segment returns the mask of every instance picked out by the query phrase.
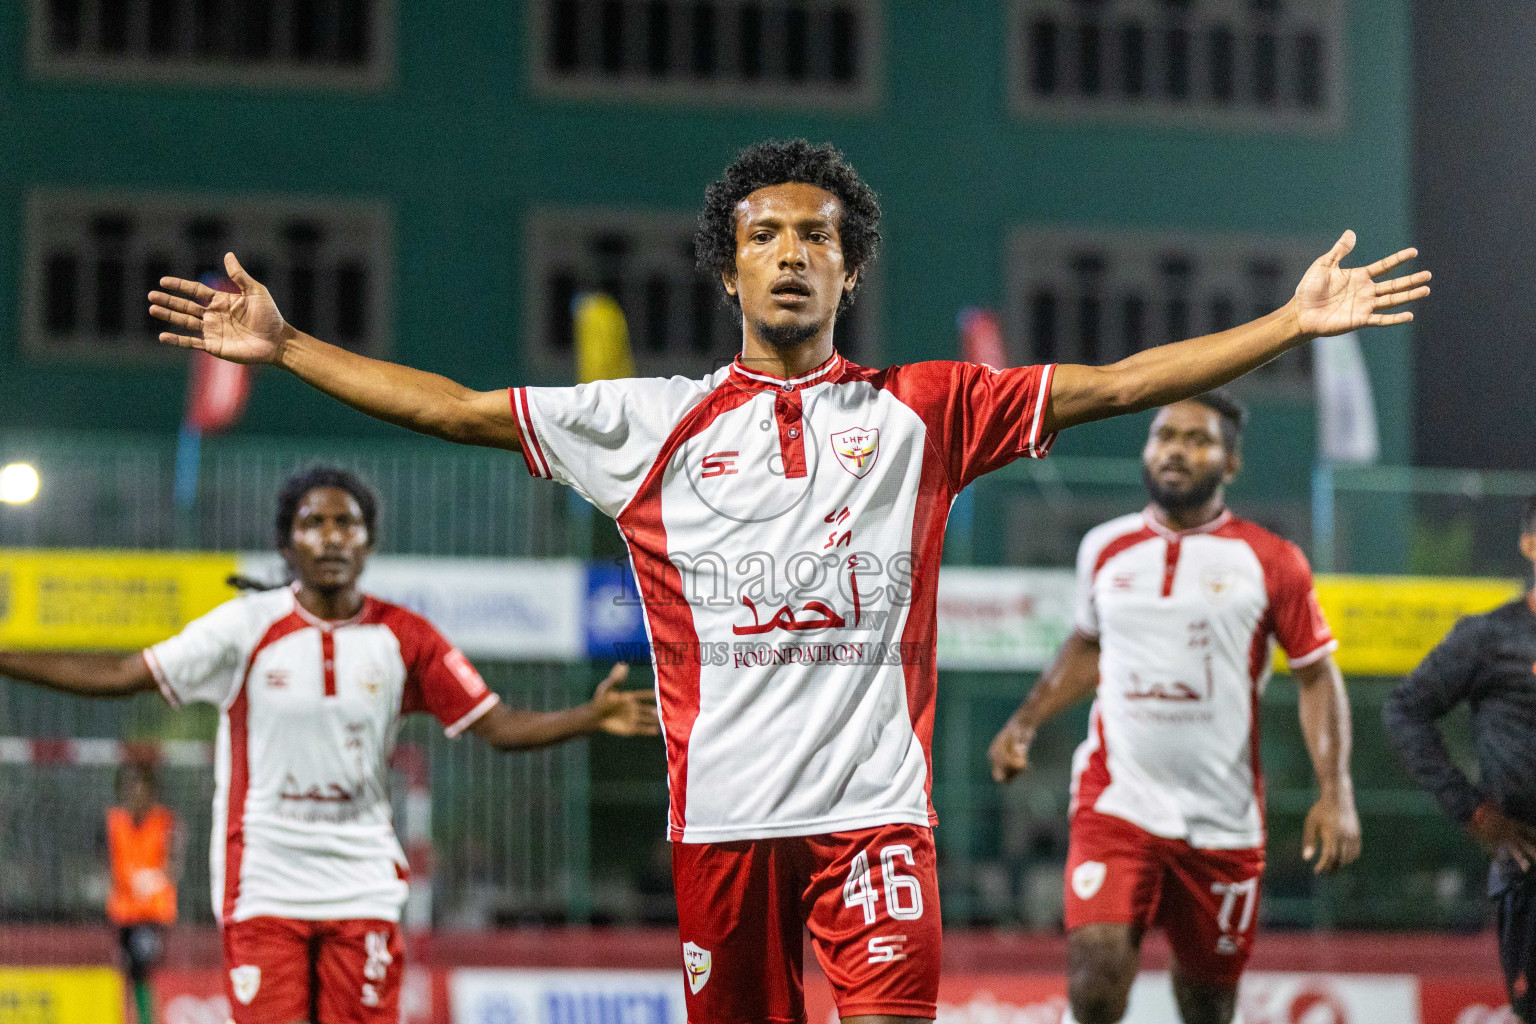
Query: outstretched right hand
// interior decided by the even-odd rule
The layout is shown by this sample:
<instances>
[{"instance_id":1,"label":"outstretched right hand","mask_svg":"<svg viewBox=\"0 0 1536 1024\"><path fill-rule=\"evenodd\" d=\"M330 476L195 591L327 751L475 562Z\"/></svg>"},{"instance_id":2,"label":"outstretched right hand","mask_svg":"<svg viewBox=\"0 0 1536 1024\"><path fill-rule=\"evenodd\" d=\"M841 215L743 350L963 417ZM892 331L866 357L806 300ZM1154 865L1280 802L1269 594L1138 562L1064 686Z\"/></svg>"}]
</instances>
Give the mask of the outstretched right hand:
<instances>
[{"instance_id":1,"label":"outstretched right hand","mask_svg":"<svg viewBox=\"0 0 1536 1024\"><path fill-rule=\"evenodd\" d=\"M218 291L199 282L173 277L161 277L160 286L167 291L150 291L150 314L187 333L161 332L159 341L176 346L203 350L217 357L239 363L277 363L284 343L294 332L281 315L267 288L247 275L232 252L225 255L225 267L229 279L240 291L236 293Z\"/></svg>"},{"instance_id":2,"label":"outstretched right hand","mask_svg":"<svg viewBox=\"0 0 1536 1024\"><path fill-rule=\"evenodd\" d=\"M1020 724L1015 718L1011 717L991 742L988 753L991 764L993 780L998 783L1007 783L1029 768L1029 747L1035 735L1035 728Z\"/></svg>"}]
</instances>

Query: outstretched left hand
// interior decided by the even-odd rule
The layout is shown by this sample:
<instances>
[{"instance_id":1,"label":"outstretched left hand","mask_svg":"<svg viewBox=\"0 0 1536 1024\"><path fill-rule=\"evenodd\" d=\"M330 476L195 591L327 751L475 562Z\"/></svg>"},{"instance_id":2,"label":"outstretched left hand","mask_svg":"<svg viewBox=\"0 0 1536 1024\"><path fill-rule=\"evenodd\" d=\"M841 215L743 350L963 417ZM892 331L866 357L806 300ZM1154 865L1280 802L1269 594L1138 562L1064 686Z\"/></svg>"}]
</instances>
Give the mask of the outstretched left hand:
<instances>
[{"instance_id":1,"label":"outstretched left hand","mask_svg":"<svg viewBox=\"0 0 1536 1024\"><path fill-rule=\"evenodd\" d=\"M1423 271L1381 282L1374 280L1419 255L1415 248L1405 249L1365 267L1342 268L1339 263L1355 248L1356 234L1347 229L1332 249L1312 264L1297 287L1292 303L1301 333L1314 337L1338 335L1367 326L1385 326L1412 321L1413 313L1406 311L1391 313L1385 311L1429 295L1430 271Z\"/></svg>"},{"instance_id":2,"label":"outstretched left hand","mask_svg":"<svg viewBox=\"0 0 1536 1024\"><path fill-rule=\"evenodd\" d=\"M654 690L617 690L617 686L628 678L628 665L621 662L615 665L595 691L591 704L596 713L600 730L611 735L628 737L658 735L660 730Z\"/></svg>"},{"instance_id":3,"label":"outstretched left hand","mask_svg":"<svg viewBox=\"0 0 1536 1024\"><path fill-rule=\"evenodd\" d=\"M1302 859L1314 862L1314 873L1319 874L1330 873L1355 861L1361 853L1361 827L1352 799L1344 801L1334 798L1322 797L1312 806L1304 822Z\"/></svg>"}]
</instances>

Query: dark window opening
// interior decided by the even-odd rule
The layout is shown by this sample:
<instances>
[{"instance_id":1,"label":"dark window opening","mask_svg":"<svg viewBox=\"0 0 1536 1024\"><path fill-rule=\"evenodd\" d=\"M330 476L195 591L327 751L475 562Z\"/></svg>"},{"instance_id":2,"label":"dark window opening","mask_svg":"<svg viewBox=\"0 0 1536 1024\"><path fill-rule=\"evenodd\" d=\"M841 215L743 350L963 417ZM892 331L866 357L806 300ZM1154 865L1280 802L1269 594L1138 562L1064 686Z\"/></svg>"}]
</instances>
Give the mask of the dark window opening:
<instances>
[{"instance_id":1,"label":"dark window opening","mask_svg":"<svg viewBox=\"0 0 1536 1024\"><path fill-rule=\"evenodd\" d=\"M797 5L789 7L785 14L785 76L792 81L802 81L807 77L809 66L809 39L810 35L809 16L806 7Z\"/></svg>"},{"instance_id":2,"label":"dark window opening","mask_svg":"<svg viewBox=\"0 0 1536 1024\"><path fill-rule=\"evenodd\" d=\"M1301 33L1295 39L1295 100L1299 106L1311 109L1321 108L1323 102L1323 42L1320 36L1313 33Z\"/></svg>"},{"instance_id":3,"label":"dark window opening","mask_svg":"<svg viewBox=\"0 0 1536 1024\"><path fill-rule=\"evenodd\" d=\"M1102 91L1102 32L1100 26L1091 22L1086 22L1078 26L1078 88L1081 94L1088 96L1096 96Z\"/></svg>"},{"instance_id":4,"label":"dark window opening","mask_svg":"<svg viewBox=\"0 0 1536 1024\"><path fill-rule=\"evenodd\" d=\"M1256 103L1267 106L1275 103L1278 97L1278 76L1277 43L1275 35L1270 32L1259 32L1253 40L1252 90L1253 99Z\"/></svg>"},{"instance_id":5,"label":"dark window opening","mask_svg":"<svg viewBox=\"0 0 1536 1024\"><path fill-rule=\"evenodd\" d=\"M695 76L708 78L713 75L716 67L715 56L716 17L713 4L707 1L694 4L691 22L691 39L692 69Z\"/></svg>"},{"instance_id":6,"label":"dark window opening","mask_svg":"<svg viewBox=\"0 0 1536 1024\"><path fill-rule=\"evenodd\" d=\"M858 17L855 11L846 7L833 8L829 21L831 41L831 73L833 80L839 83L848 83L854 81L858 74Z\"/></svg>"},{"instance_id":7,"label":"dark window opening","mask_svg":"<svg viewBox=\"0 0 1536 1024\"><path fill-rule=\"evenodd\" d=\"M1040 289L1035 292L1030 301L1029 320L1035 358L1042 363L1050 363L1056 361L1058 354L1057 321L1057 298L1055 293L1048 289Z\"/></svg>"},{"instance_id":8,"label":"dark window opening","mask_svg":"<svg viewBox=\"0 0 1536 1024\"><path fill-rule=\"evenodd\" d=\"M554 3L550 25L549 51L554 69L564 72L575 71L579 61L579 12L577 0L558 0Z\"/></svg>"},{"instance_id":9,"label":"dark window opening","mask_svg":"<svg viewBox=\"0 0 1536 1024\"><path fill-rule=\"evenodd\" d=\"M553 274L550 279L548 297L549 306L548 313L549 336L545 344L551 349L558 352L569 352L573 346L574 320L572 306L578 291L578 283L573 272L562 270Z\"/></svg>"},{"instance_id":10,"label":"dark window opening","mask_svg":"<svg viewBox=\"0 0 1536 1024\"><path fill-rule=\"evenodd\" d=\"M1040 19L1032 23L1028 29L1031 60L1031 87L1036 94L1046 96L1056 93L1058 79L1057 56L1057 43L1058 29L1054 20Z\"/></svg>"},{"instance_id":11,"label":"dark window opening","mask_svg":"<svg viewBox=\"0 0 1536 1024\"><path fill-rule=\"evenodd\" d=\"M1164 92L1168 98L1176 100L1188 99L1190 83L1190 34L1187 29L1180 27L1169 27L1164 34L1164 45L1166 62L1164 69Z\"/></svg>"},{"instance_id":12,"label":"dark window opening","mask_svg":"<svg viewBox=\"0 0 1536 1024\"><path fill-rule=\"evenodd\" d=\"M1208 54L1211 97L1218 102L1229 103L1236 97L1235 37L1230 27L1217 26L1210 29L1208 37Z\"/></svg>"},{"instance_id":13,"label":"dark window opening","mask_svg":"<svg viewBox=\"0 0 1536 1024\"><path fill-rule=\"evenodd\" d=\"M666 278L655 274L647 282L645 292L645 308L643 337L646 348L652 352L664 352L667 347L668 337L670 286Z\"/></svg>"},{"instance_id":14,"label":"dark window opening","mask_svg":"<svg viewBox=\"0 0 1536 1024\"><path fill-rule=\"evenodd\" d=\"M617 74L623 70L624 15L625 11L622 0L603 0L600 10L599 29L600 51L600 65L603 71L610 74Z\"/></svg>"},{"instance_id":15,"label":"dark window opening","mask_svg":"<svg viewBox=\"0 0 1536 1024\"><path fill-rule=\"evenodd\" d=\"M1121 89L1126 97L1141 97L1145 92L1146 33L1142 26L1134 23L1127 23L1120 27Z\"/></svg>"},{"instance_id":16,"label":"dark window opening","mask_svg":"<svg viewBox=\"0 0 1536 1024\"><path fill-rule=\"evenodd\" d=\"M671 40L671 6L664 0L652 0L647 9L646 26L646 61L647 71L653 76L660 77L668 74Z\"/></svg>"},{"instance_id":17,"label":"dark window opening","mask_svg":"<svg viewBox=\"0 0 1536 1024\"><path fill-rule=\"evenodd\" d=\"M760 6L753 4L742 6L738 15L738 71L744 79L757 79L763 75L763 12Z\"/></svg>"},{"instance_id":18,"label":"dark window opening","mask_svg":"<svg viewBox=\"0 0 1536 1024\"><path fill-rule=\"evenodd\" d=\"M70 334L75 328L78 287L77 278L77 261L72 255L60 253L49 257L45 265L45 324L48 331L56 335Z\"/></svg>"}]
</instances>

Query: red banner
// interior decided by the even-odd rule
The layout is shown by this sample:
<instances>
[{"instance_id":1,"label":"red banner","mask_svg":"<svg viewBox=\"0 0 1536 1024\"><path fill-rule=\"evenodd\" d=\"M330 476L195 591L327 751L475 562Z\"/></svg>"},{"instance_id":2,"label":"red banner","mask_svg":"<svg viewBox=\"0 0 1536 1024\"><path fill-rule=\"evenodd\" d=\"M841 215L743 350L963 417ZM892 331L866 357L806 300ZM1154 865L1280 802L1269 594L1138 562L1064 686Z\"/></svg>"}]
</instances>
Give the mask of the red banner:
<instances>
[{"instance_id":1,"label":"red banner","mask_svg":"<svg viewBox=\"0 0 1536 1024\"><path fill-rule=\"evenodd\" d=\"M1519 1024L1519 1020L1510 1009L1502 981L1496 978L1448 978L1426 977L1420 981L1421 1024Z\"/></svg>"}]
</instances>

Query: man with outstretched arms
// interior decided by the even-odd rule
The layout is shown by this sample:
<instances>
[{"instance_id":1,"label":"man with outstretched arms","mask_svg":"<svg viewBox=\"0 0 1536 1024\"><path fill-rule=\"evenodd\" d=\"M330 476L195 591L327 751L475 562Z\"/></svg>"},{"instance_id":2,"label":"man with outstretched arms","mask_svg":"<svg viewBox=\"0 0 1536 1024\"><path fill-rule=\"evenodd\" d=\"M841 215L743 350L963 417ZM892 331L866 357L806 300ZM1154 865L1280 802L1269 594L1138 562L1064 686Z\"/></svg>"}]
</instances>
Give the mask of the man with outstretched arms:
<instances>
[{"instance_id":1,"label":"man with outstretched arms","mask_svg":"<svg viewBox=\"0 0 1536 1024\"><path fill-rule=\"evenodd\" d=\"M284 323L266 290L226 258L237 296L168 277L151 297L153 313L172 326L160 339L240 361L275 363L367 414L458 442L521 450L531 473L565 482L618 522L635 566L653 650L668 759L673 850L691 1021L803 1020L801 930L808 927L844 1019L933 1018L937 991L940 930L928 792L935 681L935 592L944 525L952 499L974 478L1022 456L1045 456L1057 431L1078 423L1174 401L1234 378L1313 336L1408 319L1388 310L1426 293L1424 273L1381 283L1372 280L1415 254L1407 249L1367 269L1340 269L1351 234L1312 267L1292 303L1258 321L1212 337L1143 352L1111 367L993 367L945 361L872 369L851 364L833 348L834 325L879 246L877 199L835 149L799 141L751 146L708 189L695 244L701 267L719 279L744 328L740 357L704 379L622 379L569 387L475 392L440 377L365 358L317 341Z\"/></svg>"},{"instance_id":2,"label":"man with outstretched arms","mask_svg":"<svg viewBox=\"0 0 1536 1024\"><path fill-rule=\"evenodd\" d=\"M994 779L1005 783L1025 769L1036 728L1071 705L1096 693L1087 738L1074 757L1066 898L1071 1022L1113 1024L1123 1017L1145 930L1163 927L1174 950L1173 989L1184 1024L1226 1024L1234 1018L1237 986L1255 937L1265 835L1258 715L1276 641L1285 652L1299 687L1300 721L1321 791L1305 822L1303 855L1328 872L1358 857L1360 836L1349 773L1349 707L1332 653L1338 647L1314 594L1310 568L1297 546L1230 513L1223 492L1241 467L1242 407L1218 390L1164 407L1154 417L1142 458L1150 505L1091 530L1080 546L1074 634L990 747Z\"/></svg>"},{"instance_id":3,"label":"man with outstretched arms","mask_svg":"<svg viewBox=\"0 0 1536 1024\"><path fill-rule=\"evenodd\" d=\"M375 538L376 499L364 482L342 470L318 467L289 479L278 498L277 541L294 583L231 600L191 623L175 636L136 655L0 652L0 674L82 696L114 697L158 689L172 705L203 702L219 707L211 852L212 899L224 946L225 986L234 1024L397 1024L403 961L398 921L407 895L407 862L393 829L386 765L402 716L425 711L437 718L450 738L466 731L500 750L530 749L601 731L619 735L654 735L659 729L650 691L616 691L627 670L617 666L588 704L553 712L516 711L501 703L467 659L424 618L361 592L356 586Z\"/></svg>"}]
</instances>

